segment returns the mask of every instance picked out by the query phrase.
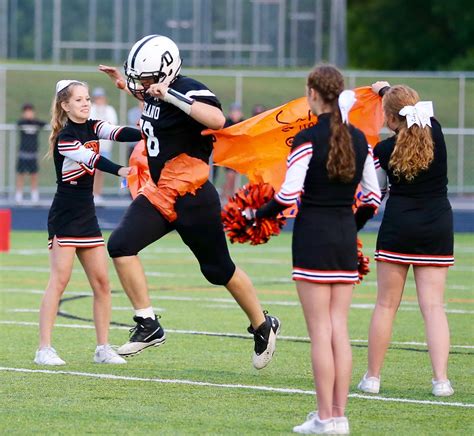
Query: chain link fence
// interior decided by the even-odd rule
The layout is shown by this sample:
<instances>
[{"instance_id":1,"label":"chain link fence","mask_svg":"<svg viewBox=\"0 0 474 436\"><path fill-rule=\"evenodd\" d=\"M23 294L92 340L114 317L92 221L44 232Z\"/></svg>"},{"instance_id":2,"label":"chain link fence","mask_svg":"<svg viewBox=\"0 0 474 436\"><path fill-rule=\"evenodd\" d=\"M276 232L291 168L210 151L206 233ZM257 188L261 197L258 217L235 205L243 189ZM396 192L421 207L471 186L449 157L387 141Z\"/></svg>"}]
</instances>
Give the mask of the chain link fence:
<instances>
[{"instance_id":1,"label":"chain link fence","mask_svg":"<svg viewBox=\"0 0 474 436\"><path fill-rule=\"evenodd\" d=\"M449 190L451 194L469 195L474 193L474 72L416 73L410 72L344 71L348 88L369 85L376 80L387 80L392 83L404 83L416 89L423 100L433 100L436 115L443 126L448 150L448 164ZM49 122L49 110L56 80L73 78L87 81L91 89L97 86L105 87L110 102L117 110L121 124L127 124L127 111L136 104L132 98L114 88L110 81L94 67L84 66L28 65L16 65L0 66L0 198L4 201L13 201L15 192L15 170L19 137L15 121L20 117L20 106L27 101L36 105L39 118ZM265 71L198 69L185 69L183 73L206 83L219 97L225 113L232 102L241 103L245 116L250 116L252 107L258 104L271 108L304 95L305 79L308 71ZM55 191L55 174L52 161L41 158L46 154L48 132L47 128L40 133L40 193L42 198L50 198ZM127 194L120 189L118 178L107 176L104 193L116 197ZM114 161L124 164L128 157L128 144L115 143L113 154ZM390 134L385 128L381 135Z\"/></svg>"}]
</instances>

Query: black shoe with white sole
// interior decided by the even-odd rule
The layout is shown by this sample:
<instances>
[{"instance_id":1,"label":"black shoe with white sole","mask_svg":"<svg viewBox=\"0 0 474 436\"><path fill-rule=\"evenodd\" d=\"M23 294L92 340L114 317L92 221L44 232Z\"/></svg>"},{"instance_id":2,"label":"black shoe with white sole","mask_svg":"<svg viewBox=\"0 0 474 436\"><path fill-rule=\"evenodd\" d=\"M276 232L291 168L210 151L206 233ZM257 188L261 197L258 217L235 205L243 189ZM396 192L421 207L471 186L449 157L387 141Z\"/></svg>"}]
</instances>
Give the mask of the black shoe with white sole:
<instances>
[{"instance_id":1,"label":"black shoe with white sole","mask_svg":"<svg viewBox=\"0 0 474 436\"><path fill-rule=\"evenodd\" d=\"M157 347L164 343L166 339L166 335L157 318L153 319L151 318L144 318L135 316L133 319L137 323L135 327L130 330L130 338L128 342L118 348L117 353L122 356L127 357L135 355L139 353L145 349L153 346Z\"/></svg>"},{"instance_id":2,"label":"black shoe with white sole","mask_svg":"<svg viewBox=\"0 0 474 436\"><path fill-rule=\"evenodd\" d=\"M281 324L279 319L264 312L265 316L265 321L255 330L251 325L248 329L249 333L253 334L255 344L253 358L253 366L257 369L262 369L268 365L272 358L276 347L276 339L280 331Z\"/></svg>"}]
</instances>

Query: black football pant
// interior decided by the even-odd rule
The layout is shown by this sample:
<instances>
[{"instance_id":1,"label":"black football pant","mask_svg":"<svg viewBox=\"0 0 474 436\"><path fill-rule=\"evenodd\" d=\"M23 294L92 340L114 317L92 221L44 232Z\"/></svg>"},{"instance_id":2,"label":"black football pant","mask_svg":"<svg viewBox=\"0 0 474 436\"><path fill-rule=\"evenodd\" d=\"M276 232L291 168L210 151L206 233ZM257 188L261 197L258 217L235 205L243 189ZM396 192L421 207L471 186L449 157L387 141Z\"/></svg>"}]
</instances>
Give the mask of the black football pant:
<instances>
[{"instance_id":1,"label":"black football pant","mask_svg":"<svg viewBox=\"0 0 474 436\"><path fill-rule=\"evenodd\" d=\"M236 268L230 257L221 220L221 208L217 191L209 181L196 191L196 195L188 194L177 199L175 206L177 218L174 222L170 223L162 215L149 201L145 196L140 195L131 203L119 225L113 232L108 242L108 248L109 254L112 258L135 255L147 246L156 241L171 231L176 230L184 242L192 251L198 260L203 274L210 283L218 285L226 285L234 274Z\"/></svg>"}]
</instances>

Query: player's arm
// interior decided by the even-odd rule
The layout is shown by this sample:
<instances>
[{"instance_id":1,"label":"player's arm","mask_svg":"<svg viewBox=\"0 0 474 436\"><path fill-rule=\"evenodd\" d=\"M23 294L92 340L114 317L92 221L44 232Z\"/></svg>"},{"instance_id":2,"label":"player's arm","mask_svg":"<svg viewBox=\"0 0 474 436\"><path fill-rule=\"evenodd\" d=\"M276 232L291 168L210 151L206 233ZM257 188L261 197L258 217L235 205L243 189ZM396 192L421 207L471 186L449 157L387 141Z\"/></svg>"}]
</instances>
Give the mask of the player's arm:
<instances>
[{"instance_id":1,"label":"player's arm","mask_svg":"<svg viewBox=\"0 0 474 436\"><path fill-rule=\"evenodd\" d=\"M371 85L372 91L382 97L383 97L390 87L390 86L389 82L385 81L377 81Z\"/></svg>"},{"instance_id":2,"label":"player's arm","mask_svg":"<svg viewBox=\"0 0 474 436\"><path fill-rule=\"evenodd\" d=\"M163 84L153 84L148 88L147 93L156 98L158 98L177 107L204 126L215 130L220 129L224 126L225 121L225 117L220 108L191 98Z\"/></svg>"},{"instance_id":3,"label":"player's arm","mask_svg":"<svg viewBox=\"0 0 474 436\"><path fill-rule=\"evenodd\" d=\"M363 228L366 222L373 217L381 203L381 193L378 181L371 148L369 147L369 151L366 158L364 166L362 178L360 183L362 194L360 198L361 204L358 208L355 214L355 218L357 229L358 231Z\"/></svg>"},{"instance_id":4,"label":"player's arm","mask_svg":"<svg viewBox=\"0 0 474 436\"><path fill-rule=\"evenodd\" d=\"M60 137L58 141L58 150L60 154L76 162L85 170L91 174L94 167L104 172L124 177L128 175L130 170L129 168L118 165L83 145L80 141L74 138Z\"/></svg>"},{"instance_id":5,"label":"player's arm","mask_svg":"<svg viewBox=\"0 0 474 436\"><path fill-rule=\"evenodd\" d=\"M137 142L142 139L141 130L131 127L118 126L110 124L106 121L97 120L94 124L94 130L97 135L99 139L111 140L121 142Z\"/></svg>"},{"instance_id":6,"label":"player's arm","mask_svg":"<svg viewBox=\"0 0 474 436\"><path fill-rule=\"evenodd\" d=\"M275 195L273 199L265 205L260 208L256 211L256 218L262 218L275 216L280 212L296 203L300 197L302 192L308 168L313 152L312 142L306 138L300 133L295 137L292 149L287 159L287 169L284 181L280 189Z\"/></svg>"},{"instance_id":7,"label":"player's arm","mask_svg":"<svg viewBox=\"0 0 474 436\"><path fill-rule=\"evenodd\" d=\"M100 71L105 73L114 83L117 88L124 91L133 96L132 94L126 85L126 81L121 74L117 68L101 64L100 66L99 64L99 69Z\"/></svg>"}]
</instances>

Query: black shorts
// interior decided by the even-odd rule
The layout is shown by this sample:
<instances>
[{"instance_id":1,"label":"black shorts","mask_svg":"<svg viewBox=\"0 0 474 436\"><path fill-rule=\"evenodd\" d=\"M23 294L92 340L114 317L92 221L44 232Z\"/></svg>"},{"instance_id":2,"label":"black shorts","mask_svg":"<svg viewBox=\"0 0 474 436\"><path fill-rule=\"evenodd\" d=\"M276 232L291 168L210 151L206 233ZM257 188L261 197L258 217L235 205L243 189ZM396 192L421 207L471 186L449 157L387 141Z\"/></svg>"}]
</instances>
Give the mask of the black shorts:
<instances>
[{"instance_id":1,"label":"black shorts","mask_svg":"<svg viewBox=\"0 0 474 436\"><path fill-rule=\"evenodd\" d=\"M451 206L447 198L434 198L418 199L399 196L393 196L388 199L383 218L379 231L376 246L375 259L379 261L409 265L428 266L450 266L454 264L453 247L453 219Z\"/></svg>"},{"instance_id":2,"label":"black shorts","mask_svg":"<svg viewBox=\"0 0 474 436\"><path fill-rule=\"evenodd\" d=\"M88 248L105 245L98 223L93 199L92 195L82 196L76 196L58 193L54 197L48 216L48 246L52 249L52 241L55 236L59 246L71 246L81 248Z\"/></svg>"},{"instance_id":3,"label":"black shorts","mask_svg":"<svg viewBox=\"0 0 474 436\"><path fill-rule=\"evenodd\" d=\"M133 256L139 253L142 249L156 241L171 231L176 230L184 242L191 250L199 261L201 269L204 275L212 284L227 284L235 271L235 266L230 257L221 219L221 208L218 195L214 187L210 182L206 182L203 186L196 191L196 195L188 194L177 199L175 207L177 219L170 224L145 196L140 195L131 203L118 227L113 232L108 243L108 249L111 257Z\"/></svg>"},{"instance_id":4,"label":"black shorts","mask_svg":"<svg viewBox=\"0 0 474 436\"><path fill-rule=\"evenodd\" d=\"M19 158L17 162L16 171L17 173L22 174L27 173L31 174L35 174L38 173L38 163L36 158L33 159Z\"/></svg>"},{"instance_id":5,"label":"black shorts","mask_svg":"<svg viewBox=\"0 0 474 436\"><path fill-rule=\"evenodd\" d=\"M354 283L358 282L357 233L354 215L350 207L301 207L295 220L292 245L293 261L293 280L300 280L318 283Z\"/></svg>"}]
</instances>

